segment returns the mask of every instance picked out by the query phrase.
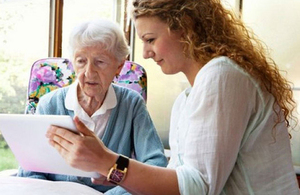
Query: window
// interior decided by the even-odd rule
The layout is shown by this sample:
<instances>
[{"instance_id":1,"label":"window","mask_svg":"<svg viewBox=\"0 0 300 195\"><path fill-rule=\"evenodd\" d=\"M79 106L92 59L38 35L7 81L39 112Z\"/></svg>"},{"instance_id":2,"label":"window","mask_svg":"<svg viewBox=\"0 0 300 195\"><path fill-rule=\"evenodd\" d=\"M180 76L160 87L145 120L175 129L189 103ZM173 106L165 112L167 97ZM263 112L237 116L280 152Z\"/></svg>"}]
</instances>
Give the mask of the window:
<instances>
[{"instance_id":1,"label":"window","mask_svg":"<svg viewBox=\"0 0 300 195\"><path fill-rule=\"evenodd\" d=\"M0 4L1 9L0 14L0 73L1 77L0 92L0 113L24 113L28 76L31 64L37 59L46 56L48 52L48 47L49 7L49 0L4 1L2 0ZM1 158L0 165L0 170L15 168L17 167L17 163L3 138L0 133L0 154Z\"/></svg>"},{"instance_id":2,"label":"window","mask_svg":"<svg viewBox=\"0 0 300 195\"><path fill-rule=\"evenodd\" d=\"M114 11L114 1L100 0L64 0L63 13L63 24L62 47L62 56L68 57L68 37L71 31L75 25L79 23L87 20L100 18L113 19L114 17L113 13Z\"/></svg>"},{"instance_id":3,"label":"window","mask_svg":"<svg viewBox=\"0 0 300 195\"><path fill-rule=\"evenodd\" d=\"M0 73L1 77L0 92L0 113L7 113L22 114L25 110L25 102L30 69L33 62L39 59L52 56L51 51L52 40L58 37L53 37L51 26L55 21L51 16L55 17L53 13L60 8L63 8L62 37L62 55L67 56L68 35L75 24L83 20L94 19L101 17L121 21L121 10L124 9L124 0L84 0L86 1L77 0L0 0L0 57ZM17 168L17 163L3 138L0 132L0 171L6 169ZM57 5L54 3L59 3L62 7L50 5Z\"/></svg>"},{"instance_id":4,"label":"window","mask_svg":"<svg viewBox=\"0 0 300 195\"><path fill-rule=\"evenodd\" d=\"M36 59L44 57L48 55L48 46L49 8L49 0L27 0L25 1L1 1L0 4L1 8L0 17L0 39L1 43L0 52L0 72L1 76L0 95L0 113L23 113L25 108L26 90L30 67Z\"/></svg>"}]
</instances>

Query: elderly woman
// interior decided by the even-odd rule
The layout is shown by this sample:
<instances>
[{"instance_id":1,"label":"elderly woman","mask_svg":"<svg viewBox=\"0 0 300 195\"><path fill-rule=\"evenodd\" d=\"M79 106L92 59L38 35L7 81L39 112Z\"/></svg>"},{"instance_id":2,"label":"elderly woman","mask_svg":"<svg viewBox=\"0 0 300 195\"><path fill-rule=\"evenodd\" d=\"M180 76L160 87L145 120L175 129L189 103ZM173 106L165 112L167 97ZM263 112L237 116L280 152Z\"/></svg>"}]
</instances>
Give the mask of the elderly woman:
<instances>
[{"instance_id":1,"label":"elderly woman","mask_svg":"<svg viewBox=\"0 0 300 195\"><path fill-rule=\"evenodd\" d=\"M157 166L166 166L167 160L164 155L162 144L147 110L143 98L137 93L129 89L112 84L113 77L119 74L128 55L129 51L124 35L117 25L107 20L96 20L89 22L83 23L76 27L71 34L70 39L70 49L77 78L76 82L70 86L53 91L45 95L41 98L36 111L37 114L62 115L69 115L77 118L85 124L92 132L90 132L96 136L111 150L129 157L133 156L140 162ZM21 167L17 176L45 179L55 181L69 181L76 182L87 185L101 192L105 192L108 194L122 194L127 192L122 187L96 185L91 182L91 178L84 178L73 176L39 173L23 170ZM80 135L72 134L72 140L80 139ZM80 158L85 158L84 155Z\"/></svg>"}]
</instances>

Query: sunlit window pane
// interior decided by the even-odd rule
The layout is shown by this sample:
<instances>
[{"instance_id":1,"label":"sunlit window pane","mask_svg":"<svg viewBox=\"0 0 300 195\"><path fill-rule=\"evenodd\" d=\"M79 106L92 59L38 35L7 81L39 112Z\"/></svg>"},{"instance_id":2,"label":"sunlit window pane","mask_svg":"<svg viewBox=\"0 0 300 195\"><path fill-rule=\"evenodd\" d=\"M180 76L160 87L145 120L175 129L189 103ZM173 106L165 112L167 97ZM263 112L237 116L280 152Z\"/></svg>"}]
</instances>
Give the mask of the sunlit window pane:
<instances>
[{"instance_id":1,"label":"sunlit window pane","mask_svg":"<svg viewBox=\"0 0 300 195\"><path fill-rule=\"evenodd\" d=\"M48 39L49 17L49 0L27 0L11 1L7 0L0 2L0 45L1 43L0 52L0 72L1 76L0 91L0 113L24 113L26 94L30 68L33 62L37 59L47 57L48 53Z\"/></svg>"},{"instance_id":2,"label":"sunlit window pane","mask_svg":"<svg viewBox=\"0 0 300 195\"><path fill-rule=\"evenodd\" d=\"M0 113L24 113L29 74L31 66L36 59L47 57L48 53L49 5L49 0L0 0L0 76L1 80L0 85ZM0 133L0 154L1 158L0 163L0 170L11 169L17 168L18 164Z\"/></svg>"},{"instance_id":3,"label":"sunlit window pane","mask_svg":"<svg viewBox=\"0 0 300 195\"><path fill-rule=\"evenodd\" d=\"M258 0L243 0L243 19L268 46L270 49L272 56L278 64L281 70L286 70L288 79L295 83L295 87L300 86L300 54L299 56L300 50L300 12L299 13L300 4L300 0L291 0L287 1L283 0L266 0L262 1Z\"/></svg>"},{"instance_id":4,"label":"sunlit window pane","mask_svg":"<svg viewBox=\"0 0 300 195\"><path fill-rule=\"evenodd\" d=\"M68 38L70 33L74 26L81 22L94 19L100 18L104 18L113 20L114 18L114 4L115 0L83 0L85 1L79 0L64 0L63 21L63 31L62 52L62 56L67 57L69 57L68 48Z\"/></svg>"}]
</instances>

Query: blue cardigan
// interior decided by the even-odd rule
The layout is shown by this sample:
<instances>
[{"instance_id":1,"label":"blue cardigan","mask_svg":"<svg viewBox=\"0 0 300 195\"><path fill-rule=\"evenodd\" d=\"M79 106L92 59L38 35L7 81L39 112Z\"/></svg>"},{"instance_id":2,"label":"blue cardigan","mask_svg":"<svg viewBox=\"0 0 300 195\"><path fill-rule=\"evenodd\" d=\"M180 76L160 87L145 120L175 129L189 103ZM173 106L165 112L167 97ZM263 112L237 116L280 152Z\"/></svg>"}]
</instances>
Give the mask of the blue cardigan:
<instances>
[{"instance_id":1,"label":"blue cardigan","mask_svg":"<svg viewBox=\"0 0 300 195\"><path fill-rule=\"evenodd\" d=\"M117 153L130 157L133 153L136 160L147 164L166 167L167 163L167 160L164 154L163 146L148 112L143 98L135 91L115 85L113 85L117 99L117 105L112 109L111 114L104 133L101 139L108 148ZM20 168L17 176L45 179L55 181L68 181L75 182L87 185L101 192L107 192L104 194L127 194L126 190L119 186L118 187L97 185L91 183L91 178L86 178L73 176L53 174L40 173L24 170ZM37 114L60 115L69 115L74 117L74 112L65 108L65 98L69 87L65 87L53 91L43 96L40 100L37 109Z\"/></svg>"}]
</instances>

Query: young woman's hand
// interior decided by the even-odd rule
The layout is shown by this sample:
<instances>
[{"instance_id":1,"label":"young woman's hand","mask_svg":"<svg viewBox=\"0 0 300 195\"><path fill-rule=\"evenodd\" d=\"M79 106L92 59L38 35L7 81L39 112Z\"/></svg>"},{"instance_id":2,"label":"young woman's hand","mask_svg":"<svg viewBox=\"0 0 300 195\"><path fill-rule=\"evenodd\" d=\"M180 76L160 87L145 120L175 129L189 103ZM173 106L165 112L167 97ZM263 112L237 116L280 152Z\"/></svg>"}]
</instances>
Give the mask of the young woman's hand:
<instances>
[{"instance_id":1,"label":"young woman's hand","mask_svg":"<svg viewBox=\"0 0 300 195\"><path fill-rule=\"evenodd\" d=\"M102 141L91 131L76 117L75 117L74 121L79 134L76 134L64 128L56 126L51 126L48 130L46 135L49 139L49 143L55 148L66 161L71 166L82 170L91 172L93 171L98 172L103 175L107 175L109 170L117 160L118 155L114 153L105 147Z\"/></svg>"}]
</instances>

